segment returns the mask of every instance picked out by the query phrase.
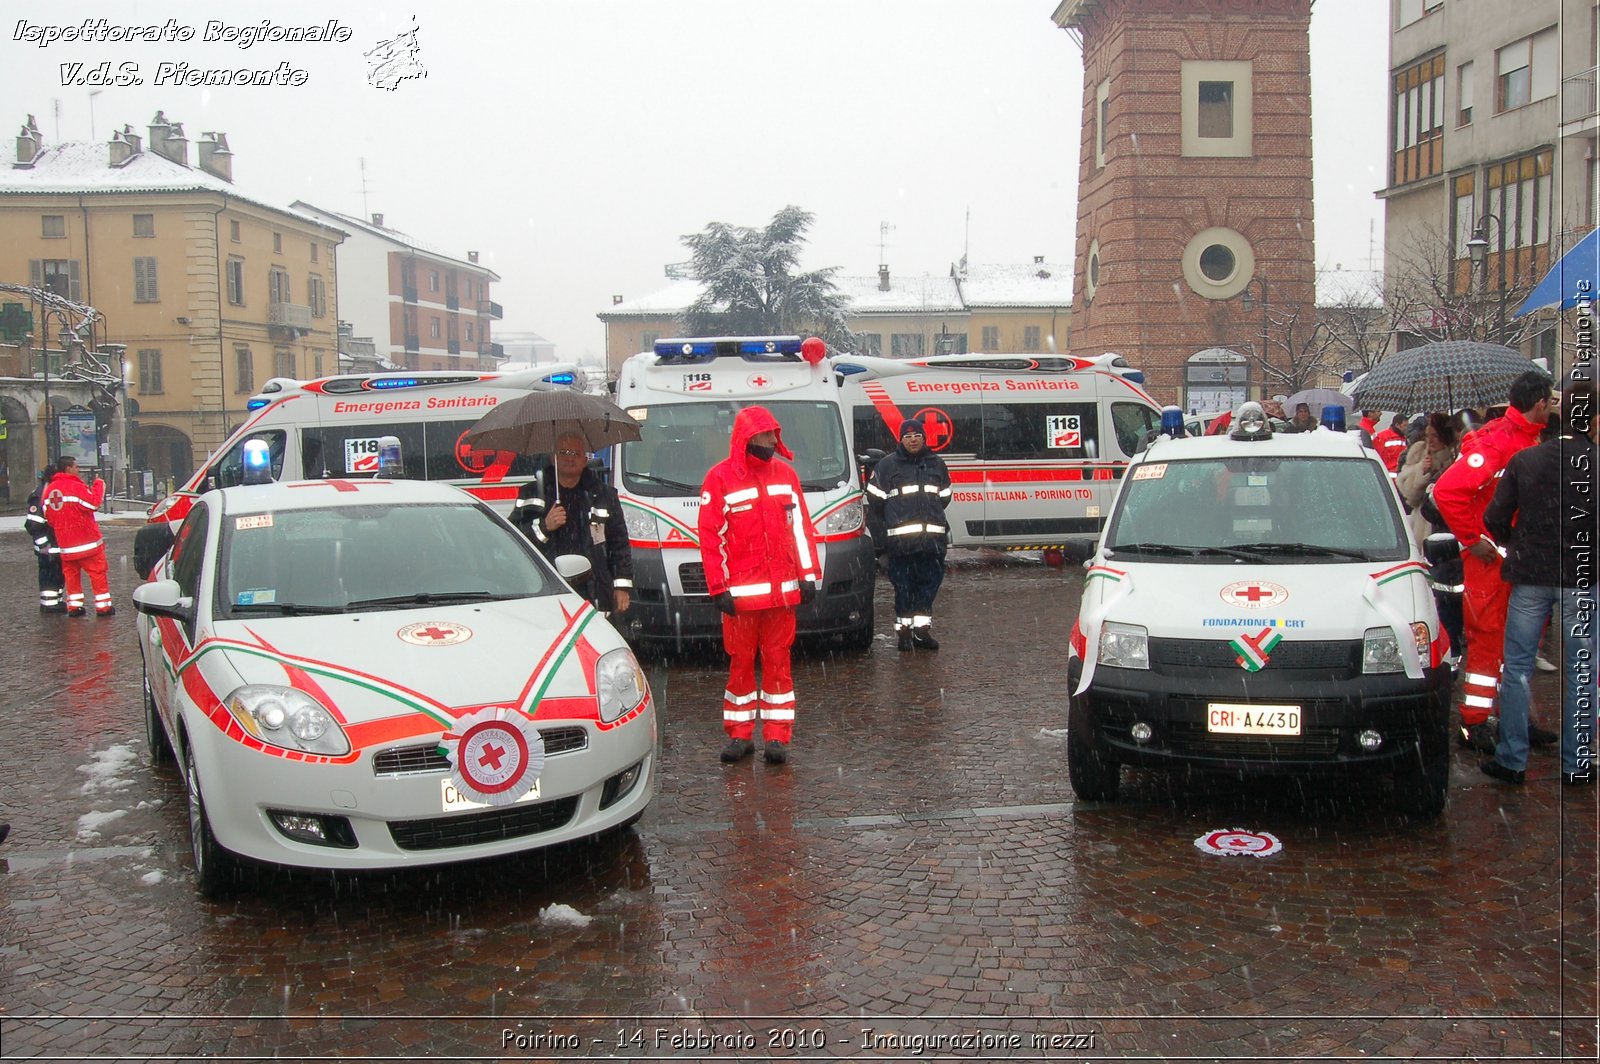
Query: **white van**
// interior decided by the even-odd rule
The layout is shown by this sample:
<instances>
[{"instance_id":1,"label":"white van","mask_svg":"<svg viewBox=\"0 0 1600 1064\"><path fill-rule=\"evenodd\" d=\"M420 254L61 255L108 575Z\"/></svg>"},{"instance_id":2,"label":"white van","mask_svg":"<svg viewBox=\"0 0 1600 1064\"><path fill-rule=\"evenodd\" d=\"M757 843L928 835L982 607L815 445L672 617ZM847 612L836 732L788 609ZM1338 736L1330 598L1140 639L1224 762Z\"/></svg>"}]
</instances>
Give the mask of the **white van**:
<instances>
[{"instance_id":1,"label":"white van","mask_svg":"<svg viewBox=\"0 0 1600 1064\"><path fill-rule=\"evenodd\" d=\"M1407 527L1399 500L1377 455L1352 437L1336 432L1274 433L1258 402L1241 406L1229 434L1196 439L1159 439L1134 461L1124 479L1086 576L1079 617L1070 636L1067 757L1070 782L1080 800L1115 799L1121 766L1287 776L1391 775L1400 804L1410 812L1435 817L1445 806L1449 766L1448 699L1453 677L1425 563Z\"/></svg>"},{"instance_id":2,"label":"white van","mask_svg":"<svg viewBox=\"0 0 1600 1064\"><path fill-rule=\"evenodd\" d=\"M154 505L149 519L175 528L186 516L194 500L207 490L242 484L242 453L245 442L259 438L269 443L273 480L376 477L380 437L398 437L407 479L446 481L509 513L519 489L544 463L544 457L478 450L463 443L464 433L495 405L533 389L584 386L584 372L573 364L554 364L511 373L435 371L336 376L307 381L273 378L247 402L248 417L177 491Z\"/></svg>"},{"instance_id":3,"label":"white van","mask_svg":"<svg viewBox=\"0 0 1600 1064\"><path fill-rule=\"evenodd\" d=\"M1090 359L1058 355L975 353L900 360L869 356L844 356L834 360L851 413L856 453L896 448L900 421L911 417L925 422L927 446L944 458L952 479L952 495L948 513L952 546L1046 551L1094 541L1127 463L1159 429L1161 408L1142 388L1143 375L1112 353Z\"/></svg>"},{"instance_id":4,"label":"white van","mask_svg":"<svg viewBox=\"0 0 1600 1064\"><path fill-rule=\"evenodd\" d=\"M621 366L614 400L642 424L642 440L621 445L613 459L613 486L618 490L628 525L634 564L633 605L619 620L630 640L660 643L721 638L721 614L708 597L696 528L703 481L710 467L728 456L734 415L743 407L760 404L776 416L803 488L819 546L823 583L815 599L796 608L799 635L842 634L847 646L864 649L873 639L874 554L865 529L864 498L848 437L838 377L826 357L814 365L802 358L799 336L661 339L653 351L635 354Z\"/></svg>"}]
</instances>

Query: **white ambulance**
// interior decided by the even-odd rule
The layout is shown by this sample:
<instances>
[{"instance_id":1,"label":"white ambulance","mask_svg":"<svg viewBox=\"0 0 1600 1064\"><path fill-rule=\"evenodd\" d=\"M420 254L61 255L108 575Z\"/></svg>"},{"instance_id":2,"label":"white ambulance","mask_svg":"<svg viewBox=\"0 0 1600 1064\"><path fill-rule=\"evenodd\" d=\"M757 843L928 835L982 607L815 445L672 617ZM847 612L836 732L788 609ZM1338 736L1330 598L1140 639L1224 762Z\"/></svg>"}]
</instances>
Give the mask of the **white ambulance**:
<instances>
[{"instance_id":1,"label":"white ambulance","mask_svg":"<svg viewBox=\"0 0 1600 1064\"><path fill-rule=\"evenodd\" d=\"M642 440L621 445L613 459L613 485L619 492L629 530L634 566L633 605L619 620L630 640L660 644L721 638L721 614L708 596L696 527L702 484L710 467L728 456L734 417L740 408L760 404L778 419L813 521L822 567L820 594L797 610L797 628L801 635L841 635L849 647L866 648L873 638L874 553L866 531L863 493L848 437L838 378L826 357L814 363L802 358L800 337L667 338L624 362L616 384L615 401L642 424Z\"/></svg>"},{"instance_id":2,"label":"white ambulance","mask_svg":"<svg viewBox=\"0 0 1600 1064\"><path fill-rule=\"evenodd\" d=\"M1031 550L1053 550L1094 541L1127 463L1159 428L1161 407L1142 389L1143 375L1114 353L1091 358L1054 355L976 353L901 359L848 355L835 359L851 414L856 452L895 449L901 420L914 417L926 424L926 445L944 459L953 483L948 513L952 546Z\"/></svg>"},{"instance_id":3,"label":"white ambulance","mask_svg":"<svg viewBox=\"0 0 1600 1064\"><path fill-rule=\"evenodd\" d=\"M1401 807L1424 816L1436 816L1445 805L1449 766L1448 699L1453 677L1423 558L1409 533L1400 502L1377 455L1343 432L1274 433L1258 402L1242 405L1228 436L1157 440L1131 464L1087 570L1079 617L1070 637L1067 759L1071 785L1081 800L1114 799L1121 765L1287 776L1385 774L1392 777Z\"/></svg>"}]
</instances>

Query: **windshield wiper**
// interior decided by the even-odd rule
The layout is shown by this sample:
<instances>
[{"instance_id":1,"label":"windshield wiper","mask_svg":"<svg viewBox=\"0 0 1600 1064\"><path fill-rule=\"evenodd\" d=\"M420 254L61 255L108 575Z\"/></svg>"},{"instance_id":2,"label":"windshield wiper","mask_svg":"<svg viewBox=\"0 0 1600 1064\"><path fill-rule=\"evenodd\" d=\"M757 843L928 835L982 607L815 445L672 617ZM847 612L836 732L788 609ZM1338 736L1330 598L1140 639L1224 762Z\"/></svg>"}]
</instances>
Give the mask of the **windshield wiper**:
<instances>
[{"instance_id":1,"label":"windshield wiper","mask_svg":"<svg viewBox=\"0 0 1600 1064\"><path fill-rule=\"evenodd\" d=\"M699 491L699 485L690 484L651 474L629 470L625 472L626 477L642 480L661 485L689 491Z\"/></svg>"},{"instance_id":2,"label":"windshield wiper","mask_svg":"<svg viewBox=\"0 0 1600 1064\"><path fill-rule=\"evenodd\" d=\"M275 613L283 615L337 614L345 612L347 607L336 605L320 605L279 602L256 602L258 603L235 604L230 607L230 614L249 613Z\"/></svg>"},{"instance_id":3,"label":"windshield wiper","mask_svg":"<svg viewBox=\"0 0 1600 1064\"><path fill-rule=\"evenodd\" d=\"M351 601L346 608L351 610L394 605L434 605L489 600L500 600L517 596L502 595L486 591L457 591L459 592L435 593L422 592L400 595L370 598Z\"/></svg>"},{"instance_id":4,"label":"windshield wiper","mask_svg":"<svg viewBox=\"0 0 1600 1064\"><path fill-rule=\"evenodd\" d=\"M1331 547L1300 542L1283 542L1252 544L1250 550L1264 554L1290 554L1311 556L1338 557L1364 561L1372 560L1367 552L1343 548Z\"/></svg>"},{"instance_id":5,"label":"windshield wiper","mask_svg":"<svg viewBox=\"0 0 1600 1064\"><path fill-rule=\"evenodd\" d=\"M1191 557L1195 555L1196 548L1180 546L1162 543L1138 542L1127 544L1119 544L1105 548L1110 553L1126 552L1131 553L1141 553L1158 555Z\"/></svg>"},{"instance_id":6,"label":"windshield wiper","mask_svg":"<svg viewBox=\"0 0 1600 1064\"><path fill-rule=\"evenodd\" d=\"M1250 562L1258 562L1263 559L1255 552L1255 546L1253 543L1249 549L1229 547L1203 547L1194 549L1196 555L1218 555L1231 557Z\"/></svg>"}]
</instances>

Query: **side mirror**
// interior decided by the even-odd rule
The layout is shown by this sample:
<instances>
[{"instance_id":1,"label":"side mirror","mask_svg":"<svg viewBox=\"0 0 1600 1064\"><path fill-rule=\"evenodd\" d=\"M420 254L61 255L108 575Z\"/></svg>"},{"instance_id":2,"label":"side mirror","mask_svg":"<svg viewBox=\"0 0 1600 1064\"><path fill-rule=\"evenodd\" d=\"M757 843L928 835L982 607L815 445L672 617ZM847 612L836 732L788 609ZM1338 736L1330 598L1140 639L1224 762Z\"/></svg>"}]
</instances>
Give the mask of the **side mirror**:
<instances>
[{"instance_id":1,"label":"side mirror","mask_svg":"<svg viewBox=\"0 0 1600 1064\"><path fill-rule=\"evenodd\" d=\"M555 567L562 577L570 583L586 581L592 572L592 564L586 556L569 554L558 556L555 560Z\"/></svg>"},{"instance_id":2,"label":"side mirror","mask_svg":"<svg viewBox=\"0 0 1600 1064\"><path fill-rule=\"evenodd\" d=\"M191 619L194 607L192 599L181 595L181 590L177 581L168 579L147 582L135 588L132 595L136 610L151 616L164 616L187 622Z\"/></svg>"}]
</instances>

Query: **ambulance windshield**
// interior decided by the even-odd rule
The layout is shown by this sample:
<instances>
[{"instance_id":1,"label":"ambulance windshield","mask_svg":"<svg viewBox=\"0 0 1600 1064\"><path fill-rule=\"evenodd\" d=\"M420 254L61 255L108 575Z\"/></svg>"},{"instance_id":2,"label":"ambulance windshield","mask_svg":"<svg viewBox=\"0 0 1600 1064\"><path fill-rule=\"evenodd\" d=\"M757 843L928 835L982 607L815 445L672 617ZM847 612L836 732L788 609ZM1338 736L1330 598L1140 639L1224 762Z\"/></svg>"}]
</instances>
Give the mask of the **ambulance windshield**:
<instances>
[{"instance_id":1,"label":"ambulance windshield","mask_svg":"<svg viewBox=\"0 0 1600 1064\"><path fill-rule=\"evenodd\" d=\"M623 487L630 493L645 497L699 496L707 470L728 456L734 416L745 403L723 402L696 402L652 406L643 409L641 441L623 444L619 461ZM795 456L792 463L805 491L833 490L847 483L852 469L838 405L819 401L775 401L761 404L773 413L782 426L782 439Z\"/></svg>"},{"instance_id":2,"label":"ambulance windshield","mask_svg":"<svg viewBox=\"0 0 1600 1064\"><path fill-rule=\"evenodd\" d=\"M1401 560L1409 556L1409 538L1397 504L1379 465L1359 458L1236 456L1225 458L1144 463L1133 468L1108 525L1105 539L1107 554L1140 561L1287 564L1327 562Z\"/></svg>"}]
</instances>

